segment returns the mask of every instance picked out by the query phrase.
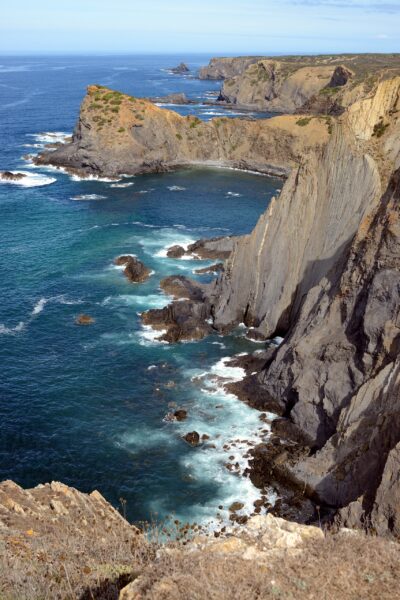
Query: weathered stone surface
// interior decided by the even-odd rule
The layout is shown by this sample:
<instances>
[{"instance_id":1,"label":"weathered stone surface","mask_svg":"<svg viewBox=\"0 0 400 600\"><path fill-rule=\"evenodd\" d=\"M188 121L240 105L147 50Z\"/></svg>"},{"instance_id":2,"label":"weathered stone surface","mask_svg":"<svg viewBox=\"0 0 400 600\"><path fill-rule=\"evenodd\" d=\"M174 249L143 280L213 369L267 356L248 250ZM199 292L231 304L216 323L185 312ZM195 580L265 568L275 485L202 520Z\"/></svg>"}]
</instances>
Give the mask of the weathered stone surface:
<instances>
[{"instance_id":1,"label":"weathered stone surface","mask_svg":"<svg viewBox=\"0 0 400 600\"><path fill-rule=\"evenodd\" d=\"M180 258L185 254L185 250L182 246L178 245L173 245L175 246L170 247L167 252L167 256L173 258Z\"/></svg>"},{"instance_id":2,"label":"weathered stone surface","mask_svg":"<svg viewBox=\"0 0 400 600\"><path fill-rule=\"evenodd\" d=\"M286 177L290 170L301 158L310 146L324 146L329 136L327 123L314 120L305 128L296 126L297 117L291 116L262 120L218 118L205 122L193 116L183 117L175 112L158 107L149 101L135 98L97 86L89 86L87 94L82 103L78 122L71 142L63 145L50 152L44 152L34 159L37 164L50 164L68 169L83 176L87 175L115 177L121 174L156 173L190 165L222 166L254 170Z\"/></svg>"},{"instance_id":3,"label":"weathered stone surface","mask_svg":"<svg viewBox=\"0 0 400 600\"><path fill-rule=\"evenodd\" d=\"M210 60L209 65L199 69L198 77L201 79L217 80L231 78L241 73L250 65L258 61L261 57L252 56L254 57L242 57L214 58Z\"/></svg>"},{"instance_id":4,"label":"weathered stone surface","mask_svg":"<svg viewBox=\"0 0 400 600\"><path fill-rule=\"evenodd\" d=\"M117 257L113 262L117 265L126 265L124 271L124 275L132 282L138 283L145 281L149 278L151 271L138 259L135 256L129 255Z\"/></svg>"},{"instance_id":5,"label":"weathered stone surface","mask_svg":"<svg viewBox=\"0 0 400 600\"><path fill-rule=\"evenodd\" d=\"M229 257L232 251L234 244L234 238L231 236L227 236L223 237L212 238L199 240L189 245L186 253L189 255L191 254L198 258L214 260L217 259L225 259Z\"/></svg>"}]
</instances>

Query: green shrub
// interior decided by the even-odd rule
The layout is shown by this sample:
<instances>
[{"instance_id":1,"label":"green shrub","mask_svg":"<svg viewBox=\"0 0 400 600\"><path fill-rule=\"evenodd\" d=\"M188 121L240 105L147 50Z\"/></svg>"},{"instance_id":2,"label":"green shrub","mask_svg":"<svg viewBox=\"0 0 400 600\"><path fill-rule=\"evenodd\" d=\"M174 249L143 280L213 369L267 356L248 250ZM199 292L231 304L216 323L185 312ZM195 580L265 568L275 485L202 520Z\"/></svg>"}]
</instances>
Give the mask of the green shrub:
<instances>
[{"instance_id":1,"label":"green shrub","mask_svg":"<svg viewBox=\"0 0 400 600\"><path fill-rule=\"evenodd\" d=\"M180 133L176 133L176 137L178 140L182 140L182 135Z\"/></svg>"},{"instance_id":2,"label":"green shrub","mask_svg":"<svg viewBox=\"0 0 400 600\"><path fill-rule=\"evenodd\" d=\"M121 133L125 132L125 128L123 127L121 127L118 129L118 133Z\"/></svg>"},{"instance_id":3,"label":"green shrub","mask_svg":"<svg viewBox=\"0 0 400 600\"><path fill-rule=\"evenodd\" d=\"M308 125L311 121L311 117L305 117L298 119L296 122L297 125L303 127Z\"/></svg>"},{"instance_id":4,"label":"green shrub","mask_svg":"<svg viewBox=\"0 0 400 600\"><path fill-rule=\"evenodd\" d=\"M389 123L384 124L382 119L379 123L375 124L372 135L378 138L382 137L389 126Z\"/></svg>"}]
</instances>

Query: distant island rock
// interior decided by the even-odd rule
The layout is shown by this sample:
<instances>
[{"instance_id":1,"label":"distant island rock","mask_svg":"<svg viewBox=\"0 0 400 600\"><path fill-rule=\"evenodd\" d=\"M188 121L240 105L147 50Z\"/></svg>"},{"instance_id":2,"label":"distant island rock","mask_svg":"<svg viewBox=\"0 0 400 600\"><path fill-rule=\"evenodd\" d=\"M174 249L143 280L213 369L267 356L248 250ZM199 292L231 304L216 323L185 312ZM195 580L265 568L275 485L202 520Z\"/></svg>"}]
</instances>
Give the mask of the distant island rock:
<instances>
[{"instance_id":1,"label":"distant island rock","mask_svg":"<svg viewBox=\"0 0 400 600\"><path fill-rule=\"evenodd\" d=\"M190 72L190 70L187 65L183 62L181 62L177 67L171 68L171 72L175 74L185 74L189 72Z\"/></svg>"}]
</instances>

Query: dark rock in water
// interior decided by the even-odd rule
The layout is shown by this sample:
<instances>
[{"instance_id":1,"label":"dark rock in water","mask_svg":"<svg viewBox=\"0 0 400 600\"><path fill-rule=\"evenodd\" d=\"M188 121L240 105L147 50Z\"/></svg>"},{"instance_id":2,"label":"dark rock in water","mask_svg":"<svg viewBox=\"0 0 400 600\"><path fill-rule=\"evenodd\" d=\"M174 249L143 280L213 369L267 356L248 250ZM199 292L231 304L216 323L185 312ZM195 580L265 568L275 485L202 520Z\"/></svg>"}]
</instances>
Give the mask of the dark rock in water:
<instances>
[{"instance_id":1,"label":"dark rock in water","mask_svg":"<svg viewBox=\"0 0 400 600\"><path fill-rule=\"evenodd\" d=\"M229 257L233 249L234 242L234 238L230 236L225 236L223 237L219 237L199 240L189 245L186 254L192 254L196 257L202 259L222 259L224 260Z\"/></svg>"},{"instance_id":2,"label":"dark rock in water","mask_svg":"<svg viewBox=\"0 0 400 600\"><path fill-rule=\"evenodd\" d=\"M114 264L121 266L122 265L126 265L124 270L124 274L130 281L135 282L142 282L148 279L151 271L139 260L136 257L127 255L117 257L114 261Z\"/></svg>"},{"instance_id":3,"label":"dark rock in water","mask_svg":"<svg viewBox=\"0 0 400 600\"><path fill-rule=\"evenodd\" d=\"M204 292L201 284L184 276L179 275L175 276L169 276L160 281L160 287L165 293L174 297L175 298L184 298L196 301L202 301L204 297Z\"/></svg>"},{"instance_id":4,"label":"dark rock in water","mask_svg":"<svg viewBox=\"0 0 400 600\"><path fill-rule=\"evenodd\" d=\"M190 70L187 65L183 62L181 62L177 67L171 68L171 72L175 74L185 74L189 72L190 72Z\"/></svg>"},{"instance_id":5,"label":"dark rock in water","mask_svg":"<svg viewBox=\"0 0 400 600\"><path fill-rule=\"evenodd\" d=\"M223 263L218 263L205 267L195 270L196 275L197 274L205 274L222 272L224 269L224 267Z\"/></svg>"},{"instance_id":6,"label":"dark rock in water","mask_svg":"<svg viewBox=\"0 0 400 600\"><path fill-rule=\"evenodd\" d=\"M179 409L174 412L174 416L177 421L182 421L186 420L187 416L187 411L183 409Z\"/></svg>"},{"instance_id":7,"label":"dark rock in water","mask_svg":"<svg viewBox=\"0 0 400 600\"><path fill-rule=\"evenodd\" d=\"M230 393L234 394L241 400L245 402L250 406L258 410L272 412L278 415L283 415L285 408L285 403L278 400L269 394L265 392L265 390L259 383L257 375L249 375L240 381L225 384L224 389Z\"/></svg>"},{"instance_id":8,"label":"dark rock in water","mask_svg":"<svg viewBox=\"0 0 400 600\"><path fill-rule=\"evenodd\" d=\"M200 442L200 438L199 434L195 431L194 431L186 434L183 439L189 444L193 446L195 446L199 444Z\"/></svg>"},{"instance_id":9,"label":"dark rock in water","mask_svg":"<svg viewBox=\"0 0 400 600\"><path fill-rule=\"evenodd\" d=\"M178 245L173 245L175 246L170 247L167 252L167 257L176 258L180 258L185 254L185 250L182 246Z\"/></svg>"},{"instance_id":10,"label":"dark rock in water","mask_svg":"<svg viewBox=\"0 0 400 600\"><path fill-rule=\"evenodd\" d=\"M5 171L0 173L0 179L7 181L19 181L24 178L26 177L26 175L22 173L13 173L9 171Z\"/></svg>"},{"instance_id":11,"label":"dark rock in water","mask_svg":"<svg viewBox=\"0 0 400 600\"><path fill-rule=\"evenodd\" d=\"M236 501L231 504L228 510L230 511L228 512L236 512L244 508L244 503Z\"/></svg>"},{"instance_id":12,"label":"dark rock in water","mask_svg":"<svg viewBox=\"0 0 400 600\"><path fill-rule=\"evenodd\" d=\"M81 314L76 318L75 323L78 325L89 325L94 323L95 321L95 319L90 316L85 314Z\"/></svg>"},{"instance_id":13,"label":"dark rock in water","mask_svg":"<svg viewBox=\"0 0 400 600\"><path fill-rule=\"evenodd\" d=\"M175 302L167 308L158 310L156 309L148 311L144 316L144 323L153 325L155 320L159 322L159 326L154 328L162 329L166 326L168 331L159 338L170 343L187 340L200 340L212 332L211 326L207 324L206 320L209 313L207 306L203 306L199 303L195 303L188 301Z\"/></svg>"},{"instance_id":14,"label":"dark rock in water","mask_svg":"<svg viewBox=\"0 0 400 600\"><path fill-rule=\"evenodd\" d=\"M154 97L150 98L150 101L155 103L166 104L183 105L192 104L196 103L193 101L188 99L185 93L173 93L168 95L160 97Z\"/></svg>"}]
</instances>

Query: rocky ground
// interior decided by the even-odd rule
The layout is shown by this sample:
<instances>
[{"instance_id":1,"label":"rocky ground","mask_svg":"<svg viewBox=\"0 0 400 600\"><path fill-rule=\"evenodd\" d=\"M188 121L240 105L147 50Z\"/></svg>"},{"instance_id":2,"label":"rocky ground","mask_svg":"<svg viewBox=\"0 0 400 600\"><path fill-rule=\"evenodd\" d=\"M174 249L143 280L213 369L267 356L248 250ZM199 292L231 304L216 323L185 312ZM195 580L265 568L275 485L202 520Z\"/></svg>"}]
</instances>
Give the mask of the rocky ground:
<instances>
[{"instance_id":1,"label":"rocky ground","mask_svg":"<svg viewBox=\"0 0 400 600\"><path fill-rule=\"evenodd\" d=\"M199 600L252 600L256 598L321 599L327 600L369 598L387 599L397 597L400 592L400 580L397 569L400 556L400 547L397 543L344 529L325 531L319 527L304 526L268 515L252 517L244 526L233 526L215 534L199 531L197 527L177 525L173 522L164 524L164 542L156 530L149 530L146 536L138 529L128 524L121 515L110 506L98 492L88 495L59 483L46 484L30 490L24 490L12 482L3 482L0 487L0 597L4 600L74 599L87 600L185 600L190 597ZM168 535L175 539L167 542Z\"/></svg>"}]
</instances>

